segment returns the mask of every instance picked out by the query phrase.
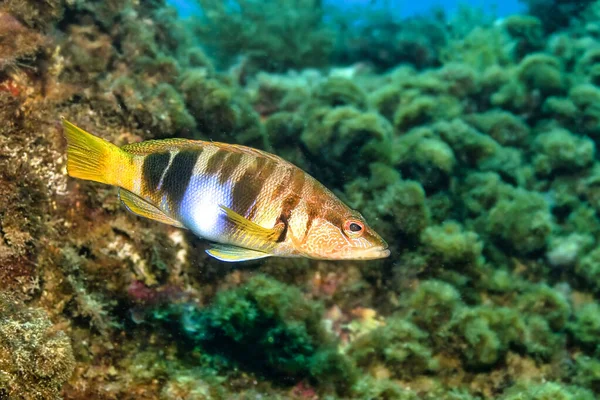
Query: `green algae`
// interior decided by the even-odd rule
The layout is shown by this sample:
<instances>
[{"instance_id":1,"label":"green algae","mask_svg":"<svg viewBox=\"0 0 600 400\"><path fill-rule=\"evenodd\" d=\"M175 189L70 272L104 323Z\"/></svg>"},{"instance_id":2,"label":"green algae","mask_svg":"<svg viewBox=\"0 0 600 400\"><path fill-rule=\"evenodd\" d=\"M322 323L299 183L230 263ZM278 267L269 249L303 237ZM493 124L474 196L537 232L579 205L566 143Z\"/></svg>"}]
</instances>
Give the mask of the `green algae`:
<instances>
[{"instance_id":1,"label":"green algae","mask_svg":"<svg viewBox=\"0 0 600 400\"><path fill-rule=\"evenodd\" d=\"M466 121L473 125L476 129L490 136L503 146L513 146L520 147L525 145L530 135L530 130L526 124L518 117L508 112L496 110L492 110L484 113L470 115L466 117Z\"/></svg>"},{"instance_id":2,"label":"green algae","mask_svg":"<svg viewBox=\"0 0 600 400\"><path fill-rule=\"evenodd\" d=\"M544 249L547 244L547 240L553 229L553 219L546 201L539 193L528 192L521 189L513 192L509 198L499 200L490 211L487 220L487 229L489 233L518 253L524 254ZM520 216L527 215L526 219Z\"/></svg>"},{"instance_id":3,"label":"green algae","mask_svg":"<svg viewBox=\"0 0 600 400\"><path fill-rule=\"evenodd\" d=\"M590 138L581 138L565 130L556 129L548 132L545 132L537 136L534 148L538 154L535 156L533 161L536 172L542 174L548 174L556 171L562 169L569 171L574 171L591 165L594 159L595 151L595 144Z\"/></svg>"},{"instance_id":4,"label":"green algae","mask_svg":"<svg viewBox=\"0 0 600 400\"><path fill-rule=\"evenodd\" d=\"M262 373L281 378L289 377L314 379L323 387L331 386L343 392L352 386L356 374L351 363L342 355L337 352L334 338L327 333L321 321L323 311L318 303L306 301L299 290L295 290L265 276L254 276L244 287L219 293L210 307L204 310L199 310L189 307L184 310L182 317L184 330L191 336L191 340L203 346L207 352L216 353L218 357L229 358Z\"/></svg>"},{"instance_id":5,"label":"green algae","mask_svg":"<svg viewBox=\"0 0 600 400\"><path fill-rule=\"evenodd\" d=\"M399 379L406 379L437 370L439 366L427 344L427 334L411 323L401 319L397 320L389 319L385 327L379 328L359 338L353 343L348 352L349 356L356 360L358 366L364 368L375 368L376 364L384 365L390 372L392 378Z\"/></svg>"},{"instance_id":6,"label":"green algae","mask_svg":"<svg viewBox=\"0 0 600 400\"><path fill-rule=\"evenodd\" d=\"M323 8L319 1L309 0L278 0L269 3L266 7L260 3L244 0L238 0L229 4L212 0L199 0L205 13L197 27L199 36L211 47L224 62L236 57L241 53L247 54L250 67L258 70L275 71L302 67L321 66L326 64L333 49L333 39L329 29L323 22ZM229 37L236 37L230 41Z\"/></svg>"}]
</instances>

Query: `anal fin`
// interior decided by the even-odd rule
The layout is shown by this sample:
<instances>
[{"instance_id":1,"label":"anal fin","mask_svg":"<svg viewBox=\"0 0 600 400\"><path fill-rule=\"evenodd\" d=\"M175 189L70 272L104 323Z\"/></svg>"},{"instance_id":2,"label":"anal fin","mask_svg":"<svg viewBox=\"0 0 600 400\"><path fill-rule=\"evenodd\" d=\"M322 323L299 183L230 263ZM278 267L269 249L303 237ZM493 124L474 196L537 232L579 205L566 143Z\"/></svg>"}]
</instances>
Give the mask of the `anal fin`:
<instances>
[{"instance_id":1,"label":"anal fin","mask_svg":"<svg viewBox=\"0 0 600 400\"><path fill-rule=\"evenodd\" d=\"M270 257L271 254L230 245L215 244L211 248L206 250L206 253L215 258L221 261L228 262L237 262L261 259L262 258Z\"/></svg>"},{"instance_id":2,"label":"anal fin","mask_svg":"<svg viewBox=\"0 0 600 400\"><path fill-rule=\"evenodd\" d=\"M133 193L121 188L119 191L119 197L124 206L131 212L137 215L167 224L181 228L185 228L180 222L168 216L155 206Z\"/></svg>"}]
</instances>

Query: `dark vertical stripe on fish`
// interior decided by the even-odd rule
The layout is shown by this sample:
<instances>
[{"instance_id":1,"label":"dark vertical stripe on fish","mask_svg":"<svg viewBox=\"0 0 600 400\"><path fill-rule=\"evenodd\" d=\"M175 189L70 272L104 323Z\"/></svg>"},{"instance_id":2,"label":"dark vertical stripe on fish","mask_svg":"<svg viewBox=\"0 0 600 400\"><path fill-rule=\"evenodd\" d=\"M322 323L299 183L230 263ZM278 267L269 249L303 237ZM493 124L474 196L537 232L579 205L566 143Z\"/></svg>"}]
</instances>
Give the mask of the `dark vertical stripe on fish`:
<instances>
[{"instance_id":1,"label":"dark vertical stripe on fish","mask_svg":"<svg viewBox=\"0 0 600 400\"><path fill-rule=\"evenodd\" d=\"M280 199L283 195L290 187L294 173L294 168L286 168L285 174L277 184L276 188L274 189L270 199L272 201L276 201Z\"/></svg>"},{"instance_id":2,"label":"dark vertical stripe on fish","mask_svg":"<svg viewBox=\"0 0 600 400\"><path fill-rule=\"evenodd\" d=\"M304 242L312 226L313 222L318 215L320 210L313 206L309 206L308 208L307 206L307 221L304 234L302 240L300 241Z\"/></svg>"},{"instance_id":3,"label":"dark vertical stripe on fish","mask_svg":"<svg viewBox=\"0 0 600 400\"><path fill-rule=\"evenodd\" d=\"M226 160L224 162L221 169L218 173L218 179L220 184L222 185L229 180L231 176L240 164L243 157L242 153L230 153Z\"/></svg>"},{"instance_id":4,"label":"dark vertical stripe on fish","mask_svg":"<svg viewBox=\"0 0 600 400\"><path fill-rule=\"evenodd\" d=\"M142 175L145 186L148 191L155 191L158 187L160 180L164 173L169 163L170 157L170 153L156 153L147 155L144 159L142 171Z\"/></svg>"},{"instance_id":5,"label":"dark vertical stripe on fish","mask_svg":"<svg viewBox=\"0 0 600 400\"><path fill-rule=\"evenodd\" d=\"M232 202L237 213L251 220L256 213L257 208L255 203L265 183L271 174L275 172L276 168L276 163L264 157L257 157L254 164L248 168L240 179L235 185L232 192ZM254 203L256 207L252 207Z\"/></svg>"},{"instance_id":6,"label":"dark vertical stripe on fish","mask_svg":"<svg viewBox=\"0 0 600 400\"><path fill-rule=\"evenodd\" d=\"M188 150L182 150L175 155L163 179L162 190L167 196L173 210L177 210L188 186L193 173L194 167L202 151L201 147L200 149Z\"/></svg>"},{"instance_id":7,"label":"dark vertical stripe on fish","mask_svg":"<svg viewBox=\"0 0 600 400\"><path fill-rule=\"evenodd\" d=\"M220 170L225 160L230 153L227 151L219 148L208 160L204 173L208 175L212 175L217 174Z\"/></svg>"},{"instance_id":8,"label":"dark vertical stripe on fish","mask_svg":"<svg viewBox=\"0 0 600 400\"><path fill-rule=\"evenodd\" d=\"M283 201L282 205L281 218L283 220L289 220L291 214L294 209L300 202L303 190L306 180L306 176L304 172L298 168L294 168L292 177L289 185L290 189L289 193Z\"/></svg>"},{"instance_id":9,"label":"dark vertical stripe on fish","mask_svg":"<svg viewBox=\"0 0 600 400\"><path fill-rule=\"evenodd\" d=\"M323 200L327 197L322 196L326 193L326 189L317 181L313 179L311 179L306 182L310 187L310 198L312 199L311 204L309 204L306 211L307 213L307 221L304 234L302 240L304 242L313 224L314 220L318 217L322 217L329 212L330 207L326 207Z\"/></svg>"},{"instance_id":10,"label":"dark vertical stripe on fish","mask_svg":"<svg viewBox=\"0 0 600 400\"><path fill-rule=\"evenodd\" d=\"M342 215L339 210L326 210L323 214L323 218L327 221L333 225L338 227L342 227L344 222Z\"/></svg>"}]
</instances>

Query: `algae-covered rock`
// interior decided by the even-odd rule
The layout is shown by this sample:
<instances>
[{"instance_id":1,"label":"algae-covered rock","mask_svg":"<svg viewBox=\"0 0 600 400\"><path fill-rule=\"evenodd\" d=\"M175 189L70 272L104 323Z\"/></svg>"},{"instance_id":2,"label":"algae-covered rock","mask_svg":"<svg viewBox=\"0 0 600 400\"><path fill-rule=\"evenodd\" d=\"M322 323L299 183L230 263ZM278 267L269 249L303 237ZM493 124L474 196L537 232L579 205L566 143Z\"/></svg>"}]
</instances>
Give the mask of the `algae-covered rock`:
<instances>
[{"instance_id":1,"label":"algae-covered rock","mask_svg":"<svg viewBox=\"0 0 600 400\"><path fill-rule=\"evenodd\" d=\"M479 313L484 309L476 309L464 308L453 322L452 329L457 334L457 338L460 342L458 351L467 366L474 368L488 367L496 363L502 356L505 350L498 335L490 325L489 321Z\"/></svg>"},{"instance_id":2,"label":"algae-covered rock","mask_svg":"<svg viewBox=\"0 0 600 400\"><path fill-rule=\"evenodd\" d=\"M592 248L589 252L585 253L576 259L575 264L574 273L583 280L584 283L595 291L600 290L600 248Z\"/></svg>"},{"instance_id":3,"label":"algae-covered rock","mask_svg":"<svg viewBox=\"0 0 600 400\"><path fill-rule=\"evenodd\" d=\"M446 62L460 62L468 65L482 72L490 67L505 66L511 62L511 55L507 45L502 31L489 26L477 26L465 33L461 41L451 41L443 52L443 57Z\"/></svg>"},{"instance_id":4,"label":"algae-covered rock","mask_svg":"<svg viewBox=\"0 0 600 400\"><path fill-rule=\"evenodd\" d=\"M236 125L237 115L232 103L233 92L228 87L222 84L217 80L207 76L207 72L204 68L187 70L180 79L179 87L188 108L196 120L200 131L206 135L213 136L224 132L228 133L233 131Z\"/></svg>"},{"instance_id":5,"label":"algae-covered rock","mask_svg":"<svg viewBox=\"0 0 600 400\"><path fill-rule=\"evenodd\" d=\"M438 363L433 357L432 352L427 343L427 334L411 323L400 318L394 318L388 320L385 326L376 329L354 341L348 351L348 355L354 359L359 366L369 369L375 369L379 366L388 369L395 378L406 379L437 370L439 368Z\"/></svg>"},{"instance_id":6,"label":"algae-covered rock","mask_svg":"<svg viewBox=\"0 0 600 400\"><path fill-rule=\"evenodd\" d=\"M599 49L595 48L591 48L587 50L577 62L576 68L579 74L587 76L590 82L596 85L599 83L600 73L598 62L600 59L600 53Z\"/></svg>"},{"instance_id":7,"label":"algae-covered rock","mask_svg":"<svg viewBox=\"0 0 600 400\"><path fill-rule=\"evenodd\" d=\"M542 48L544 44L544 34L541 21L535 17L527 15L511 15L503 21L503 26L510 36L518 41L516 52L519 57Z\"/></svg>"},{"instance_id":8,"label":"algae-covered rock","mask_svg":"<svg viewBox=\"0 0 600 400\"><path fill-rule=\"evenodd\" d=\"M523 152L513 147L502 147L498 146L493 154L482 161L479 165L479 169L483 171L490 171L498 173L504 181L520 186L528 186L534 178L534 173L532 167L526 163Z\"/></svg>"},{"instance_id":9,"label":"algae-covered rock","mask_svg":"<svg viewBox=\"0 0 600 400\"><path fill-rule=\"evenodd\" d=\"M65 5L63 1L59 0L44 0L40 1L22 0L5 0L0 6L0 13L4 12L9 13L25 23L29 27L38 30L45 30L49 28L51 24L56 22L63 14Z\"/></svg>"},{"instance_id":10,"label":"algae-covered rock","mask_svg":"<svg viewBox=\"0 0 600 400\"><path fill-rule=\"evenodd\" d=\"M543 112L555 119L561 121L561 120L567 123L577 117L578 109L572 100L568 98L553 96L549 96L545 101L543 105Z\"/></svg>"},{"instance_id":11,"label":"algae-covered rock","mask_svg":"<svg viewBox=\"0 0 600 400\"><path fill-rule=\"evenodd\" d=\"M75 362L69 337L63 332L54 327L43 310L26 306L7 293L0 292L0 397L11 399L61 399L61 388L71 375L75 366Z\"/></svg>"},{"instance_id":12,"label":"algae-covered rock","mask_svg":"<svg viewBox=\"0 0 600 400\"><path fill-rule=\"evenodd\" d=\"M577 17L589 7L593 0L584 0L575 2L567 1L532 0L523 0L523 3L527 5L528 9L528 13L540 19L542 22L546 31L552 32L568 26L572 19Z\"/></svg>"},{"instance_id":13,"label":"algae-covered rock","mask_svg":"<svg viewBox=\"0 0 600 400\"><path fill-rule=\"evenodd\" d=\"M297 113L283 111L273 114L265 122L265 131L270 144L273 146L281 147L297 142L305 127L306 123Z\"/></svg>"},{"instance_id":14,"label":"algae-covered rock","mask_svg":"<svg viewBox=\"0 0 600 400\"><path fill-rule=\"evenodd\" d=\"M593 85L589 84L580 84L582 85L573 86L569 92L568 97L576 106L578 110L576 117L576 127L578 132L590 135L593 138L598 138L600 135L600 106L598 105L600 100L600 89Z\"/></svg>"},{"instance_id":15,"label":"algae-covered rock","mask_svg":"<svg viewBox=\"0 0 600 400\"><path fill-rule=\"evenodd\" d=\"M583 196L586 200L587 204L597 211L600 210L600 163L594 163L591 169L588 174L583 181L583 185L581 186L579 191Z\"/></svg>"},{"instance_id":16,"label":"algae-covered rock","mask_svg":"<svg viewBox=\"0 0 600 400\"><path fill-rule=\"evenodd\" d=\"M519 298L516 308L524 314L530 314L539 315L548 321L551 328L555 331L559 331L564 329L571 315L571 307L566 298L558 291L545 285L536 285L530 289Z\"/></svg>"},{"instance_id":17,"label":"algae-covered rock","mask_svg":"<svg viewBox=\"0 0 600 400\"><path fill-rule=\"evenodd\" d=\"M29 28L22 23L14 16L10 14L2 7L0 7L0 71L4 71L8 67L15 67L18 62L24 58L33 56L42 46L45 42L44 37L39 33Z\"/></svg>"},{"instance_id":18,"label":"algae-covered rock","mask_svg":"<svg viewBox=\"0 0 600 400\"><path fill-rule=\"evenodd\" d=\"M449 328L456 334L454 346L456 351L468 368L489 368L504 358L508 350L513 346L520 346L525 342L527 335L527 325L521 316L514 310L503 307L478 306L462 308L451 322Z\"/></svg>"},{"instance_id":19,"label":"algae-covered rock","mask_svg":"<svg viewBox=\"0 0 600 400\"><path fill-rule=\"evenodd\" d=\"M582 265L581 272L588 270L585 259L581 256L594 245L594 240L593 236L574 233L565 237L563 236L559 236L552 238L546 256L551 266L558 267L570 267L578 263ZM595 274L591 272L590 277ZM592 267L588 269L592 271ZM590 281L595 281L595 278Z\"/></svg>"},{"instance_id":20,"label":"algae-covered rock","mask_svg":"<svg viewBox=\"0 0 600 400\"><path fill-rule=\"evenodd\" d=\"M485 213L491 209L499 199L504 198L511 192L512 187L502 181L501 177L497 173L491 172L475 172L466 176L462 185L461 192L462 201L465 207L467 212L475 216Z\"/></svg>"},{"instance_id":21,"label":"algae-covered rock","mask_svg":"<svg viewBox=\"0 0 600 400\"><path fill-rule=\"evenodd\" d=\"M530 383L518 384L508 389L505 395L501 396L500 400L548 400L552 399L561 400L591 400L595 398L593 393L585 389L575 386L562 385L562 384L555 382L544 382L546 383L532 384Z\"/></svg>"},{"instance_id":22,"label":"algae-covered rock","mask_svg":"<svg viewBox=\"0 0 600 400\"><path fill-rule=\"evenodd\" d=\"M580 354L575 357L575 373L573 379L573 383L580 386L591 390L597 392L600 387L600 361L599 359Z\"/></svg>"},{"instance_id":23,"label":"algae-covered rock","mask_svg":"<svg viewBox=\"0 0 600 400\"><path fill-rule=\"evenodd\" d=\"M320 304L304 299L300 291L295 288L287 286L271 278L259 275L253 278L242 287L219 293L210 307L204 310L191 307L185 309L182 318L183 327L191 339L201 345L216 357L224 357L265 374L298 379L311 377L326 386L332 386L341 391L347 390L352 384L355 378L355 371L347 358L337 352L334 339L325 329L321 321L323 311Z\"/></svg>"},{"instance_id":24,"label":"algae-covered rock","mask_svg":"<svg viewBox=\"0 0 600 400\"><path fill-rule=\"evenodd\" d=\"M418 394L412 391L403 388L390 379L377 378L370 376L366 376L359 379L353 389L353 396L358 399L362 399L366 400L373 399L383 399L414 400L418 400Z\"/></svg>"},{"instance_id":25,"label":"algae-covered rock","mask_svg":"<svg viewBox=\"0 0 600 400\"><path fill-rule=\"evenodd\" d=\"M438 96L423 95L418 96L409 103L405 104L401 103L395 113L393 119L394 128L399 132L405 132L412 128L445 119L451 119L458 116L462 111L461 105L456 98L449 96Z\"/></svg>"},{"instance_id":26,"label":"algae-covered rock","mask_svg":"<svg viewBox=\"0 0 600 400\"><path fill-rule=\"evenodd\" d=\"M594 352L600 343L600 320L598 320L597 316L600 311L600 306L598 303L594 302L585 305L575 311L575 320L569 323L568 328L572 336L573 340L583 346L587 351Z\"/></svg>"},{"instance_id":27,"label":"algae-covered rock","mask_svg":"<svg viewBox=\"0 0 600 400\"><path fill-rule=\"evenodd\" d=\"M177 134L184 135L188 135L196 129L196 122L186 107L184 100L179 92L173 87L165 83L161 84L154 88L147 91L139 87L135 81L127 78L122 78L114 83L113 88L113 92L122 99L123 106L130 110L138 123L150 130L158 137L171 136Z\"/></svg>"},{"instance_id":28,"label":"algae-covered rock","mask_svg":"<svg viewBox=\"0 0 600 400\"><path fill-rule=\"evenodd\" d=\"M370 160L384 161L390 158L392 129L388 122L378 114L370 112L363 112L354 107L345 106L333 108L319 108L312 112L306 128L300 137L301 143L305 146L311 156L320 158L329 166L328 170L317 171L315 175L319 178L335 182L339 180L341 171L350 176L354 176L361 172L361 167Z\"/></svg>"},{"instance_id":29,"label":"algae-covered rock","mask_svg":"<svg viewBox=\"0 0 600 400\"><path fill-rule=\"evenodd\" d=\"M555 172L567 171L565 172L575 171L590 165L594 159L595 151L595 145L593 141L585 137L579 137L563 129L555 129L548 132L543 133L537 136L535 140L534 147L537 153L533 161L537 173L545 175Z\"/></svg>"},{"instance_id":30,"label":"algae-covered rock","mask_svg":"<svg viewBox=\"0 0 600 400\"><path fill-rule=\"evenodd\" d=\"M418 287L408 300L408 304L413 312L412 321L418 326L428 332L444 337L442 326L446 324L453 319L456 313L463 305L459 292L451 285L442 281L432 280L427 280L420 283Z\"/></svg>"},{"instance_id":31,"label":"algae-covered rock","mask_svg":"<svg viewBox=\"0 0 600 400\"><path fill-rule=\"evenodd\" d=\"M405 66L401 66L396 70L390 72L390 81L378 88L368 95L369 101L376 110L387 119L390 121L394 121L394 114L397 110L398 106L403 99L405 82L416 78L417 74L413 69Z\"/></svg>"},{"instance_id":32,"label":"algae-covered rock","mask_svg":"<svg viewBox=\"0 0 600 400\"><path fill-rule=\"evenodd\" d=\"M394 164L400 169L406 178L413 179L420 182L426 190L438 190L447 186L449 177L456 163L455 157L452 148L443 141L438 139L429 129L424 128L422 129L417 129L405 135L400 136L394 143L393 160Z\"/></svg>"},{"instance_id":33,"label":"algae-covered rock","mask_svg":"<svg viewBox=\"0 0 600 400\"><path fill-rule=\"evenodd\" d=\"M344 29L345 33L339 36L336 45L334 54L337 62L347 64L368 62L383 70L401 65L412 65L420 69L438 65L443 46L447 44L449 32L442 19L416 16L404 19L384 7L380 8L366 7L360 3L353 11L338 12L334 14L343 26L355 26L355 29ZM356 20L367 22L357 24Z\"/></svg>"},{"instance_id":34,"label":"algae-covered rock","mask_svg":"<svg viewBox=\"0 0 600 400\"><path fill-rule=\"evenodd\" d=\"M423 187L418 183L414 181L402 181L390 187L382 193L376 205L379 212L384 218L391 218L397 230L408 236L417 236L429 225L430 212L425 202L425 193Z\"/></svg>"},{"instance_id":35,"label":"algae-covered rock","mask_svg":"<svg viewBox=\"0 0 600 400\"><path fill-rule=\"evenodd\" d=\"M431 128L445 142L452 148L455 157L458 162L470 167L475 167L498 151L499 147L497 142L492 138L479 131L463 121L462 119L455 119L449 122L445 120L434 124Z\"/></svg>"},{"instance_id":36,"label":"algae-covered rock","mask_svg":"<svg viewBox=\"0 0 600 400\"><path fill-rule=\"evenodd\" d=\"M312 0L274 1L267 3L259 3L243 1L239 3L224 3L220 1L201 0L202 11L200 22L195 24L197 33L207 45L213 49L223 64L243 53L247 55L248 68L255 70L278 71L294 68L326 65L333 51L334 37L323 21L324 10L321 4ZM235 36L235 40L229 39Z\"/></svg>"},{"instance_id":37,"label":"algae-covered rock","mask_svg":"<svg viewBox=\"0 0 600 400\"><path fill-rule=\"evenodd\" d=\"M556 332L550 325L547 319L539 315L533 315L526 318L526 336L524 345L528 353L537 359L545 360L545 361L557 358L563 356L564 349L566 341L566 335L561 332Z\"/></svg>"},{"instance_id":38,"label":"algae-covered rock","mask_svg":"<svg viewBox=\"0 0 600 400\"><path fill-rule=\"evenodd\" d=\"M534 192L530 192L520 189L514 191L509 198L499 200L491 210L487 219L487 230L489 234L519 254L526 254L543 249L547 244L547 240L553 229L553 219L547 202L541 195Z\"/></svg>"},{"instance_id":39,"label":"algae-covered rock","mask_svg":"<svg viewBox=\"0 0 600 400\"><path fill-rule=\"evenodd\" d=\"M359 109L365 107L366 97L363 91L350 80L342 77L331 77L318 87L316 88L315 97L317 101L331 107L346 106L353 106Z\"/></svg>"},{"instance_id":40,"label":"algae-covered rock","mask_svg":"<svg viewBox=\"0 0 600 400\"><path fill-rule=\"evenodd\" d=\"M532 99L531 99L526 87L520 81L512 79L498 86L489 97L489 101L494 107L498 107L513 112L517 112L520 110L525 110L531 108Z\"/></svg>"},{"instance_id":41,"label":"algae-covered rock","mask_svg":"<svg viewBox=\"0 0 600 400\"><path fill-rule=\"evenodd\" d=\"M523 120L511 113L503 111L495 110L483 113L470 115L466 117L466 121L471 124L477 129L489 135L502 145L511 146L523 146L527 141L530 134L530 130Z\"/></svg>"},{"instance_id":42,"label":"algae-covered rock","mask_svg":"<svg viewBox=\"0 0 600 400\"><path fill-rule=\"evenodd\" d=\"M566 222L566 229L580 232L591 235L593 237L599 237L600 231L600 221L596 217L596 210L588 204L580 204L568 215Z\"/></svg>"},{"instance_id":43,"label":"algae-covered rock","mask_svg":"<svg viewBox=\"0 0 600 400\"><path fill-rule=\"evenodd\" d=\"M441 225L426 228L421 235L421 241L425 248L425 251L431 253L436 261L447 267L452 265L475 266L481 262L481 256L483 245L478 236L475 232L464 232L461 226L457 223L453 221L448 221Z\"/></svg>"},{"instance_id":44,"label":"algae-covered rock","mask_svg":"<svg viewBox=\"0 0 600 400\"><path fill-rule=\"evenodd\" d=\"M529 89L536 89L545 94L552 94L559 93L564 90L564 80L560 60L546 54L540 53L535 53L527 56L523 60L519 65L518 76L519 80Z\"/></svg>"}]
</instances>

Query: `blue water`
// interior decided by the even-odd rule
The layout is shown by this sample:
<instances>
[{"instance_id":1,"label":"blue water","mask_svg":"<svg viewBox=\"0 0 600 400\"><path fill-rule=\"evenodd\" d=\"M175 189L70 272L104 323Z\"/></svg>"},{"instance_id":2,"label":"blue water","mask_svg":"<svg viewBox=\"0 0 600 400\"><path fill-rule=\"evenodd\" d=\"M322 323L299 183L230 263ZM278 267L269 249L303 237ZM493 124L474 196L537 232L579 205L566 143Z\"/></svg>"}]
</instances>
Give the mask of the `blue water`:
<instances>
[{"instance_id":1,"label":"blue water","mask_svg":"<svg viewBox=\"0 0 600 400\"><path fill-rule=\"evenodd\" d=\"M386 3L397 12L399 17L404 18L427 13L433 8L443 8L449 16L455 13L461 5L467 5L471 7L481 8L484 12L501 17L522 12L526 9L519 0L499 0L495 1L481 0L422 0L418 1L410 0L392 0L386 1L364 0L325 0L325 5L333 5L339 7L350 7L370 5L376 3ZM201 9L195 0L168 0L168 2L176 7L182 17L200 14Z\"/></svg>"}]
</instances>

